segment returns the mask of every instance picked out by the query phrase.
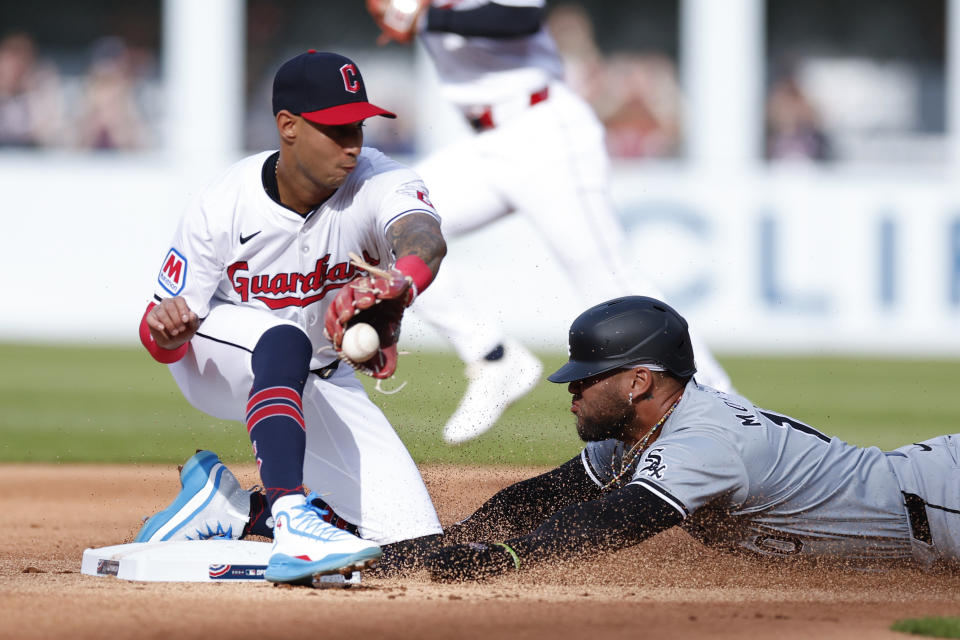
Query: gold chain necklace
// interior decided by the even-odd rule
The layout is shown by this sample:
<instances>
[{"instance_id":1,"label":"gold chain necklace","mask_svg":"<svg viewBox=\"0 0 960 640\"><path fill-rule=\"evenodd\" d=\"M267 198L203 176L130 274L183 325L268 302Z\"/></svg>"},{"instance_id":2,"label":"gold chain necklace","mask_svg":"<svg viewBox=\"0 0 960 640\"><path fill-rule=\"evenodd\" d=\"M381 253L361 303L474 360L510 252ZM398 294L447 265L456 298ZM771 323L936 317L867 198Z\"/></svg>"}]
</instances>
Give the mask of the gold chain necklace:
<instances>
[{"instance_id":1,"label":"gold chain necklace","mask_svg":"<svg viewBox=\"0 0 960 640\"><path fill-rule=\"evenodd\" d=\"M620 480L627 472L636 459L643 453L647 446L647 444L653 436L667 420L676 408L682 398L682 394L671 406L652 428L648 431L646 435L622 455L620 463L620 471L616 472L615 457L611 459L611 471L614 475L614 478L603 486L602 490L607 490L616 485L619 485Z\"/></svg>"}]
</instances>

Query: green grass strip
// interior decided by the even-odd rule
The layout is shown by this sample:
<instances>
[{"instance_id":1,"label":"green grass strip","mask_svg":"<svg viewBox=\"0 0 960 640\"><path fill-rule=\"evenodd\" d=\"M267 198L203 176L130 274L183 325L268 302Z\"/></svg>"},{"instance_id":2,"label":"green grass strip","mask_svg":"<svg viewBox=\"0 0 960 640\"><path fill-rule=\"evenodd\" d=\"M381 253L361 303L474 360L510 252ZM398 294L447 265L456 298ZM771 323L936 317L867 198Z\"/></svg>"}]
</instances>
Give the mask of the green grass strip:
<instances>
[{"instance_id":1,"label":"green grass strip","mask_svg":"<svg viewBox=\"0 0 960 640\"><path fill-rule=\"evenodd\" d=\"M960 638L960 617L943 617L931 616L929 617L899 620L890 626L891 630L918 635L942 638Z\"/></svg>"},{"instance_id":2,"label":"green grass strip","mask_svg":"<svg viewBox=\"0 0 960 640\"><path fill-rule=\"evenodd\" d=\"M25 344L0 344L0 462L150 462L181 463L198 448L214 449L226 461L251 461L251 448L244 426L208 416L187 404L166 367L153 361L140 346ZM890 449L938 435L956 432L960 406L960 362L948 360L886 359L823 357L727 356L719 357L740 391L759 406L781 412L855 444ZM417 462L470 464L553 465L569 459L580 451L566 386L543 381L529 394L510 407L491 431L475 440L453 448L441 442L441 431L466 388L462 363L450 352L417 352L401 356L397 376L382 385L389 390L406 381L406 388L392 396L373 390L373 380L363 378L371 399L384 411ZM564 353L541 353L548 374L565 362Z\"/></svg>"}]
</instances>

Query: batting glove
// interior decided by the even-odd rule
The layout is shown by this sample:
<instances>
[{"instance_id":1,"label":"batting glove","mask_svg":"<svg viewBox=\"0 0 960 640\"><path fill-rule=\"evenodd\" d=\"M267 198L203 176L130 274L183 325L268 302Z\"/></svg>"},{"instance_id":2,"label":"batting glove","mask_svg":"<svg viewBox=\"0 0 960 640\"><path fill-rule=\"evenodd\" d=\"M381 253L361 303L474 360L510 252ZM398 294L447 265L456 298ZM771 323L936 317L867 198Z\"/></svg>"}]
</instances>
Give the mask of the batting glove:
<instances>
[{"instance_id":1,"label":"batting glove","mask_svg":"<svg viewBox=\"0 0 960 640\"><path fill-rule=\"evenodd\" d=\"M428 557L425 563L433 580L443 582L458 582L483 579L515 570L519 570L520 562L514 550L505 544L470 543L445 547Z\"/></svg>"}]
</instances>

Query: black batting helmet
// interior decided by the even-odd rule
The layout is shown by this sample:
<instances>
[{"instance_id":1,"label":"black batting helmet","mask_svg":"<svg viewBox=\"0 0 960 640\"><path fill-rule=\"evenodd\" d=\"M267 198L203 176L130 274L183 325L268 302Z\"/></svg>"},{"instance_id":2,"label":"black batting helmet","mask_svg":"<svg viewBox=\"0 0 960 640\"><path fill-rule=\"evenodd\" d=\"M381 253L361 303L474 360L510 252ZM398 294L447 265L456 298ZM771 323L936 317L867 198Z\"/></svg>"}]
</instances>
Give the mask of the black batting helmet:
<instances>
[{"instance_id":1,"label":"black batting helmet","mask_svg":"<svg viewBox=\"0 0 960 640\"><path fill-rule=\"evenodd\" d=\"M657 299L640 296L627 296L602 303L587 310L575 319L569 331L569 362L548 377L551 382L564 383L585 379L629 364L654 363L661 365L669 372L681 378L692 376L696 371L687 322L672 307Z\"/></svg>"}]
</instances>

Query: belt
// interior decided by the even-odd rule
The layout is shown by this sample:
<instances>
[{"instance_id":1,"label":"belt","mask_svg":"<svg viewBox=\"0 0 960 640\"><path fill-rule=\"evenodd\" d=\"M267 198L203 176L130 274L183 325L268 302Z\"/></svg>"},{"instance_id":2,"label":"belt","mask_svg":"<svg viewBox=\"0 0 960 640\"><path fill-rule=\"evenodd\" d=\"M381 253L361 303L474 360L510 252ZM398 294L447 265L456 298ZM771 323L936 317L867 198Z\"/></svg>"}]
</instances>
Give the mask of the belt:
<instances>
[{"instance_id":1,"label":"belt","mask_svg":"<svg viewBox=\"0 0 960 640\"><path fill-rule=\"evenodd\" d=\"M549 95L549 86L534 92L525 97L522 101L515 101L494 105L469 107L464 110L468 122L475 131L480 132L494 128L519 112L548 99Z\"/></svg>"},{"instance_id":2,"label":"belt","mask_svg":"<svg viewBox=\"0 0 960 640\"><path fill-rule=\"evenodd\" d=\"M339 366L341 360L337 359L330 364L320 368L309 371L318 376L322 379L326 379L330 378Z\"/></svg>"},{"instance_id":3,"label":"belt","mask_svg":"<svg viewBox=\"0 0 960 640\"><path fill-rule=\"evenodd\" d=\"M914 494L903 492L904 499L908 514L913 537L916 539L929 545L933 543L926 511L926 506L924 500L919 496Z\"/></svg>"}]
</instances>

